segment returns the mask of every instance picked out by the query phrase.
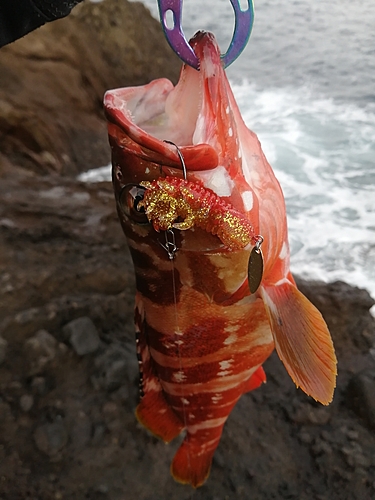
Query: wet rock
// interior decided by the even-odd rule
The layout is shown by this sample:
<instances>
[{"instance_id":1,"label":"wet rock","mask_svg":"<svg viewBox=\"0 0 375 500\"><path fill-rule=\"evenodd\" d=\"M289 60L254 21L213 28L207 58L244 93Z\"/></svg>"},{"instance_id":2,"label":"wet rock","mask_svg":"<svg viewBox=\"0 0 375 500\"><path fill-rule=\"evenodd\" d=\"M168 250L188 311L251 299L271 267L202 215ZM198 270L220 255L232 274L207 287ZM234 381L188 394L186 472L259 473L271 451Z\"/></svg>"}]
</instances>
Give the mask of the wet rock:
<instances>
[{"instance_id":1,"label":"wet rock","mask_svg":"<svg viewBox=\"0 0 375 500\"><path fill-rule=\"evenodd\" d=\"M312 443L313 439L313 438L310 433L306 432L307 431L303 431L299 434L299 438L302 443L307 445Z\"/></svg>"},{"instance_id":2,"label":"wet rock","mask_svg":"<svg viewBox=\"0 0 375 500\"><path fill-rule=\"evenodd\" d=\"M74 320L65 325L63 329L63 333L66 338L68 338L73 348L78 355L83 356L87 354L95 352L99 348L100 342L100 338L97 330L92 320L88 317L82 317Z\"/></svg>"},{"instance_id":3,"label":"wet rock","mask_svg":"<svg viewBox=\"0 0 375 500\"><path fill-rule=\"evenodd\" d=\"M352 409L361 417L371 429L375 429L375 370L368 369L352 377L348 385L347 392L347 404Z\"/></svg>"},{"instance_id":4,"label":"wet rock","mask_svg":"<svg viewBox=\"0 0 375 500\"><path fill-rule=\"evenodd\" d=\"M11 405L0 399L0 434L1 438L6 442L11 441L17 429L17 425L14 417L12 412Z\"/></svg>"},{"instance_id":5,"label":"wet rock","mask_svg":"<svg viewBox=\"0 0 375 500\"><path fill-rule=\"evenodd\" d=\"M42 395L46 392L47 386L47 385L45 377L37 376L32 379L31 384L31 388L34 394Z\"/></svg>"},{"instance_id":6,"label":"wet rock","mask_svg":"<svg viewBox=\"0 0 375 500\"><path fill-rule=\"evenodd\" d=\"M319 456L325 454L332 454L332 447L325 441L323 439L317 438L314 443L311 447L311 452L314 457Z\"/></svg>"},{"instance_id":7,"label":"wet rock","mask_svg":"<svg viewBox=\"0 0 375 500\"><path fill-rule=\"evenodd\" d=\"M92 440L92 444L94 445L98 445L103 438L107 430L107 428L104 422L99 422L94 425Z\"/></svg>"},{"instance_id":8,"label":"wet rock","mask_svg":"<svg viewBox=\"0 0 375 500\"><path fill-rule=\"evenodd\" d=\"M126 382L129 384L133 384L138 380L139 374L138 364L134 347L130 345L128 349L119 345L113 344L100 356L95 361L95 365L98 371L98 376L99 384L108 391L111 392L117 389Z\"/></svg>"},{"instance_id":9,"label":"wet rock","mask_svg":"<svg viewBox=\"0 0 375 500\"><path fill-rule=\"evenodd\" d=\"M89 418L82 412L81 412L75 420L70 434L71 441L75 450L80 450L84 448L88 444L91 439L92 426Z\"/></svg>"},{"instance_id":10,"label":"wet rock","mask_svg":"<svg viewBox=\"0 0 375 500\"><path fill-rule=\"evenodd\" d=\"M362 447L357 443L351 443L346 446L342 447L341 451L345 458L349 466L354 468L359 467L369 467L371 464L370 460L364 455Z\"/></svg>"},{"instance_id":11,"label":"wet rock","mask_svg":"<svg viewBox=\"0 0 375 500\"><path fill-rule=\"evenodd\" d=\"M34 436L34 440L37 447L40 451L52 457L55 455L66 446L68 439L68 434L63 422L62 419L53 422L49 422L41 425L35 430Z\"/></svg>"},{"instance_id":12,"label":"wet rock","mask_svg":"<svg viewBox=\"0 0 375 500\"><path fill-rule=\"evenodd\" d=\"M6 353L8 342L0 336L0 365L4 362L6 355Z\"/></svg>"},{"instance_id":13,"label":"wet rock","mask_svg":"<svg viewBox=\"0 0 375 500\"><path fill-rule=\"evenodd\" d=\"M128 385L122 385L120 388L112 393L111 396L114 400L119 402L122 403L128 402L130 395L130 391Z\"/></svg>"},{"instance_id":14,"label":"wet rock","mask_svg":"<svg viewBox=\"0 0 375 500\"><path fill-rule=\"evenodd\" d=\"M97 492L102 494L105 495L109 492L109 488L108 485L104 484L100 484L102 485L97 486L96 490Z\"/></svg>"},{"instance_id":15,"label":"wet rock","mask_svg":"<svg viewBox=\"0 0 375 500\"><path fill-rule=\"evenodd\" d=\"M301 403L295 409L290 411L289 415L292 421L299 424L307 424L324 425L328 423L331 417L331 409L326 407L314 406L308 403Z\"/></svg>"},{"instance_id":16,"label":"wet rock","mask_svg":"<svg viewBox=\"0 0 375 500\"><path fill-rule=\"evenodd\" d=\"M45 330L39 330L35 335L27 340L24 347L25 354L28 360L29 368L29 375L35 375L43 371L48 363L52 361L55 358L56 354L57 341L50 333Z\"/></svg>"},{"instance_id":17,"label":"wet rock","mask_svg":"<svg viewBox=\"0 0 375 500\"><path fill-rule=\"evenodd\" d=\"M34 399L32 395L28 394L25 394L20 397L19 404L22 411L26 413L30 411L34 403Z\"/></svg>"}]
</instances>

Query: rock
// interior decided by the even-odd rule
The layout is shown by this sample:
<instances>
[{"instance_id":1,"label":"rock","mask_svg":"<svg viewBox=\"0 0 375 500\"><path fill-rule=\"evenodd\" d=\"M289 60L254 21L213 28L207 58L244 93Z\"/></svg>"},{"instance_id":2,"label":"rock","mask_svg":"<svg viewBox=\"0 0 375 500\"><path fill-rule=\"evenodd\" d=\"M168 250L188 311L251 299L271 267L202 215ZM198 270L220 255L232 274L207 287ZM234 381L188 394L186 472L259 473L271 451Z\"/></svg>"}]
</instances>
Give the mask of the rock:
<instances>
[{"instance_id":1,"label":"rock","mask_svg":"<svg viewBox=\"0 0 375 500\"><path fill-rule=\"evenodd\" d=\"M84 449L91 439L92 425L90 420L85 414L81 413L74 421L74 423L70 433L70 438L75 450L79 450Z\"/></svg>"},{"instance_id":2,"label":"rock","mask_svg":"<svg viewBox=\"0 0 375 500\"><path fill-rule=\"evenodd\" d=\"M95 445L99 444L100 442L103 438L107 429L105 424L101 422L95 425L93 429L92 444Z\"/></svg>"},{"instance_id":3,"label":"rock","mask_svg":"<svg viewBox=\"0 0 375 500\"><path fill-rule=\"evenodd\" d=\"M47 386L45 377L37 376L32 379L31 386L31 388L34 393L38 395L42 395L46 392Z\"/></svg>"},{"instance_id":4,"label":"rock","mask_svg":"<svg viewBox=\"0 0 375 500\"><path fill-rule=\"evenodd\" d=\"M82 317L74 320L65 325L63 329L63 332L66 338L68 338L73 348L78 355L83 356L87 354L95 352L99 348L100 342L100 338L97 330L92 320L88 317Z\"/></svg>"},{"instance_id":5,"label":"rock","mask_svg":"<svg viewBox=\"0 0 375 500\"><path fill-rule=\"evenodd\" d=\"M4 362L6 355L6 353L8 342L0 336L0 365Z\"/></svg>"},{"instance_id":6,"label":"rock","mask_svg":"<svg viewBox=\"0 0 375 500\"><path fill-rule=\"evenodd\" d=\"M97 486L96 490L97 492L102 494L105 495L109 492L109 488L108 485L104 484L101 484Z\"/></svg>"},{"instance_id":7,"label":"rock","mask_svg":"<svg viewBox=\"0 0 375 500\"><path fill-rule=\"evenodd\" d=\"M328 443L321 439L317 438L310 448L311 452L314 457L319 456L324 454L328 454L328 455L332 454L332 448Z\"/></svg>"},{"instance_id":8,"label":"rock","mask_svg":"<svg viewBox=\"0 0 375 500\"><path fill-rule=\"evenodd\" d=\"M370 349L375 340L375 334L374 321L369 312L370 308L375 304L375 301L366 290L353 287L348 284L339 281L327 284L316 282L308 282L298 279L297 282L299 288L316 306L325 318L332 333L335 348L337 353L341 353L349 346L354 346L361 351Z\"/></svg>"},{"instance_id":9,"label":"rock","mask_svg":"<svg viewBox=\"0 0 375 500\"><path fill-rule=\"evenodd\" d=\"M47 24L14 43L2 48L0 55L0 149L8 161L0 161L0 169L8 175L15 175L10 163L23 166L37 173L75 174L83 170L108 164L110 158L105 122L102 110L102 100L105 91L110 88L147 83L152 78L162 77L177 78L180 63L174 53L169 49L160 25L141 3L135 3L124 0L106 0L100 3L86 2L78 7L66 18Z\"/></svg>"},{"instance_id":10,"label":"rock","mask_svg":"<svg viewBox=\"0 0 375 500\"><path fill-rule=\"evenodd\" d=\"M62 421L63 420L56 420L55 422L47 423L41 425L37 427L35 431L34 436L35 443L38 449L44 453L52 457L58 453L67 443L68 439L68 434Z\"/></svg>"},{"instance_id":11,"label":"rock","mask_svg":"<svg viewBox=\"0 0 375 500\"><path fill-rule=\"evenodd\" d=\"M20 399L19 404L22 411L26 413L30 411L34 403L34 399L32 395L28 394L25 394L20 397Z\"/></svg>"},{"instance_id":12,"label":"rock","mask_svg":"<svg viewBox=\"0 0 375 500\"><path fill-rule=\"evenodd\" d=\"M24 350L29 364L29 375L35 375L43 371L47 364L55 358L56 352L57 341L50 333L45 330L39 330L36 334L25 342Z\"/></svg>"},{"instance_id":13,"label":"rock","mask_svg":"<svg viewBox=\"0 0 375 500\"><path fill-rule=\"evenodd\" d=\"M352 409L361 417L371 429L375 429L375 370L366 370L352 377L348 385L347 392L347 404Z\"/></svg>"},{"instance_id":14,"label":"rock","mask_svg":"<svg viewBox=\"0 0 375 500\"><path fill-rule=\"evenodd\" d=\"M308 403L300 403L295 410L290 410L289 414L292 421L299 424L307 424L324 425L328 423L331 417L331 409L326 407L317 406L313 406Z\"/></svg>"},{"instance_id":15,"label":"rock","mask_svg":"<svg viewBox=\"0 0 375 500\"><path fill-rule=\"evenodd\" d=\"M119 345L113 344L100 356L94 361L98 372L98 377L100 385L110 392L117 390L121 386L126 383L129 385L134 385L139 376L139 370L136 356L135 349L126 349Z\"/></svg>"}]
</instances>

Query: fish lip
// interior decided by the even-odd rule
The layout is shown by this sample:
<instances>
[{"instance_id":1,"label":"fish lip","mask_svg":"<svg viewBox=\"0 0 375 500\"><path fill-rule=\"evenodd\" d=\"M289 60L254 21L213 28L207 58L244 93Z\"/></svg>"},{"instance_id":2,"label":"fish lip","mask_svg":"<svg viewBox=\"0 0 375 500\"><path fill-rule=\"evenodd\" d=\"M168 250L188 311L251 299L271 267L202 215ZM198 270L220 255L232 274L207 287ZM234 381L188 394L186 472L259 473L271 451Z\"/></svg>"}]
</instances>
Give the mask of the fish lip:
<instances>
[{"instance_id":1,"label":"fish lip","mask_svg":"<svg viewBox=\"0 0 375 500\"><path fill-rule=\"evenodd\" d=\"M151 150L161 154L165 154L166 144L161 140L150 134L139 126L136 123L133 119L131 112L126 106L126 100L122 97L129 92L129 88L121 88L107 91L104 96L104 114L109 122L117 126L120 130L134 141ZM179 163L177 154L174 151L171 156L175 163ZM169 82L171 86L171 91L173 87L172 82Z\"/></svg>"},{"instance_id":2,"label":"fish lip","mask_svg":"<svg viewBox=\"0 0 375 500\"><path fill-rule=\"evenodd\" d=\"M182 170L180 160L175 147L168 145L164 142L146 131L135 123L132 118L131 111L126 109L121 98L121 93L128 90L121 88L107 91L104 96L104 113L108 122L116 126L117 130L117 135L123 135L124 139L128 138L135 143L151 152L155 163L159 163L171 167ZM143 158L150 161L150 156L146 153Z\"/></svg>"},{"instance_id":3,"label":"fish lip","mask_svg":"<svg viewBox=\"0 0 375 500\"><path fill-rule=\"evenodd\" d=\"M125 143L129 152L134 145L134 153L142 159L177 169L182 172L181 161L174 145L166 144L163 139L173 142L178 146L183 156L188 171L200 171L211 170L217 167L219 162L218 149L205 140L201 135L195 143L194 137L201 121L205 92L204 87L207 79L214 75L217 65L221 66L220 53L216 40L213 34L203 31L198 31L189 42L202 62L201 72L184 65L180 76L179 83L175 88L168 79L160 79L141 87L123 88L106 91L104 97L104 113L114 133L114 141L120 148ZM187 122L189 124L183 141L176 140L169 136L169 131L173 137L175 128L166 126L166 137L162 137L163 127L163 122L160 127L160 133L156 133L158 125L154 128L156 135L142 128L142 124L149 122L166 112L166 103L169 95L182 82L183 96L187 89L193 89L191 94L187 93L187 102L193 101L190 114L189 109L185 109L190 118ZM144 113L148 105L152 106L149 117ZM185 78L189 78L190 86L183 83ZM138 105L143 111L139 115ZM187 115L182 113L182 119ZM167 118L165 124L169 123Z\"/></svg>"}]
</instances>

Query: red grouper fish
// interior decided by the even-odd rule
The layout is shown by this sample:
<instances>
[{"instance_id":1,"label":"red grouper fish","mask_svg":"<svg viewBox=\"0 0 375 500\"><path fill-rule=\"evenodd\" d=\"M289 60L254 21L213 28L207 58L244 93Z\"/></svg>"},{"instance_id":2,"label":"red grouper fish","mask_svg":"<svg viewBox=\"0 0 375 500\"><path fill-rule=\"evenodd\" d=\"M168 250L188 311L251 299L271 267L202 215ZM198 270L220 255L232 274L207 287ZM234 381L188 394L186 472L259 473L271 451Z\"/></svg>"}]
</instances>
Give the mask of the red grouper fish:
<instances>
[{"instance_id":1,"label":"red grouper fish","mask_svg":"<svg viewBox=\"0 0 375 500\"><path fill-rule=\"evenodd\" d=\"M201 64L198 71L184 64L178 84L174 87L168 79L158 79L144 86L107 91L104 102L112 151L113 180L118 212L133 258L137 286L135 313L137 348L141 377L141 400L135 412L139 421L155 435L168 442L185 430L186 435L172 462L171 471L176 480L196 487L202 485L206 479L227 418L241 395L260 386L267 379L261 366L275 348L295 384L316 400L326 405L332 400L336 377L336 359L329 331L320 313L297 288L289 267L290 260L284 199L281 189L254 133L247 128L240 114L220 59L218 46L212 34L199 31L190 42ZM263 274L259 288L251 293L248 275L249 260L254 251L263 257ZM259 262L249 267L262 268Z\"/></svg>"}]
</instances>

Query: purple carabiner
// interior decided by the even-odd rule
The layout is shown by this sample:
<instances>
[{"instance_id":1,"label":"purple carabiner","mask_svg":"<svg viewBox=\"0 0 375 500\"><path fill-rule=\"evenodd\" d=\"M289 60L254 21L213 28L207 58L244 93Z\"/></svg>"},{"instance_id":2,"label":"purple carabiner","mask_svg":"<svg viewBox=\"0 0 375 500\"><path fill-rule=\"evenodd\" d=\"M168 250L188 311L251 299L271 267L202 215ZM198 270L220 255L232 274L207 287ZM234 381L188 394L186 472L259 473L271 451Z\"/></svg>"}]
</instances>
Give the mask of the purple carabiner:
<instances>
[{"instance_id":1,"label":"purple carabiner","mask_svg":"<svg viewBox=\"0 0 375 500\"><path fill-rule=\"evenodd\" d=\"M196 69L199 70L199 61L186 39L181 26L183 0L158 0L160 18L163 30L170 46L182 61ZM235 25L232 40L226 53L221 56L224 67L229 66L241 53L244 49L249 39L252 30L254 18L254 13L253 0L248 0L248 7L245 11L241 9L240 0L230 0L235 16ZM173 28L168 28L166 16L169 11L173 16Z\"/></svg>"}]
</instances>

